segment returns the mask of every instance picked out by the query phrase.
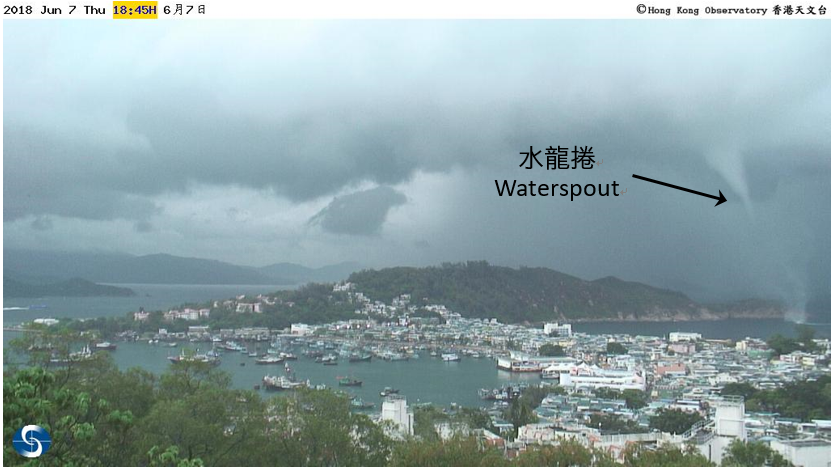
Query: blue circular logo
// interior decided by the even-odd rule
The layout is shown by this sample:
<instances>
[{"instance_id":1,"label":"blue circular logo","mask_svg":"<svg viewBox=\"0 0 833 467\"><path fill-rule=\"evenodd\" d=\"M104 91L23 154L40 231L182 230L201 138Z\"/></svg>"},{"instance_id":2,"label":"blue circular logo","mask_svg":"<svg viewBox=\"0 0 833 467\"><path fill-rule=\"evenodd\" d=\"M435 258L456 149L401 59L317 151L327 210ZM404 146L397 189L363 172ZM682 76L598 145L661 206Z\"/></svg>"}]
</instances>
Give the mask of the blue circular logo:
<instances>
[{"instance_id":1,"label":"blue circular logo","mask_svg":"<svg viewBox=\"0 0 833 467\"><path fill-rule=\"evenodd\" d=\"M12 442L14 449L22 456L29 458L36 458L47 452L51 445L51 438L47 431L41 427L36 425L26 425L15 433Z\"/></svg>"}]
</instances>

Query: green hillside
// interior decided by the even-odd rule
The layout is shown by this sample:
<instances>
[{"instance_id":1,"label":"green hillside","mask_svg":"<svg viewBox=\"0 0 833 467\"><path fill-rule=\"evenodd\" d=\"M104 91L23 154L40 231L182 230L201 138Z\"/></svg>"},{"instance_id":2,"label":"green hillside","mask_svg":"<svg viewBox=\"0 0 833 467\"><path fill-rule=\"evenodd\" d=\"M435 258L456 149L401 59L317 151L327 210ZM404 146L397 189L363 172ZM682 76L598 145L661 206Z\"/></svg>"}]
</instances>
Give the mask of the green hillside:
<instances>
[{"instance_id":1,"label":"green hillside","mask_svg":"<svg viewBox=\"0 0 833 467\"><path fill-rule=\"evenodd\" d=\"M504 322L512 322L556 320L686 320L727 318L730 312L740 315L753 315L759 311L769 316L783 314L783 305L758 300L741 302L732 305L708 306L696 303L682 293L610 277L589 281L546 268L514 268L494 266L482 261L423 268L400 267L378 270L367 270L351 274L349 281L371 299L388 302L394 297L404 293L412 294L412 303L441 303L466 317L496 318Z\"/></svg>"}]
</instances>

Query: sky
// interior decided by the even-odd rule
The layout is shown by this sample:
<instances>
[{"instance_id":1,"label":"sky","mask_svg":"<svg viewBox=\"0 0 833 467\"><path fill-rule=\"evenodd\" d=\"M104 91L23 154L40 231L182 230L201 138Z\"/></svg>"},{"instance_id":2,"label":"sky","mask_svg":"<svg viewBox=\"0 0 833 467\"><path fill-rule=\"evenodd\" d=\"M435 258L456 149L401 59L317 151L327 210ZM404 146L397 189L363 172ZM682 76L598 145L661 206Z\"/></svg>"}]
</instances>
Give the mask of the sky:
<instances>
[{"instance_id":1,"label":"sky","mask_svg":"<svg viewBox=\"0 0 833 467\"><path fill-rule=\"evenodd\" d=\"M286 261L316 266L352 260L373 268L485 259L495 264L549 267L587 279L611 276L680 290L701 301L752 297L782 298L800 312L812 304L830 318L830 99L830 22L821 21L558 21L198 21L131 24L78 21L11 22L4 28L4 248L192 256L257 266ZM610 198L498 198L493 180L543 183L616 183L628 193ZM524 170L520 152L552 146L591 146L600 164L590 170ZM632 173L716 195L720 189L729 201L715 209L713 200L632 179Z\"/></svg>"}]
</instances>

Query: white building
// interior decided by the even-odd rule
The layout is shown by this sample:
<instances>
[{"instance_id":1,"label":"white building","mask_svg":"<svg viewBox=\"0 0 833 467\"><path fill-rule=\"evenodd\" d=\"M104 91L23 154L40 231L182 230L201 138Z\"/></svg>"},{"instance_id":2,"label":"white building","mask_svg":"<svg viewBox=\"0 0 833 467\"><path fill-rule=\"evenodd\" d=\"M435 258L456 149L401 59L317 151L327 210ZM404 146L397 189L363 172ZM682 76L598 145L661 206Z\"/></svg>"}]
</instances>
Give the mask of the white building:
<instances>
[{"instance_id":1,"label":"white building","mask_svg":"<svg viewBox=\"0 0 833 467\"><path fill-rule=\"evenodd\" d=\"M776 439L770 442L770 447L781 454L787 460L797 467L826 466L831 466L831 445L829 440L817 439L810 439L788 440Z\"/></svg>"},{"instance_id":2,"label":"white building","mask_svg":"<svg viewBox=\"0 0 833 467\"><path fill-rule=\"evenodd\" d=\"M312 329L309 325L301 323L291 324L290 331L292 335L306 336L312 333Z\"/></svg>"},{"instance_id":3,"label":"white building","mask_svg":"<svg viewBox=\"0 0 833 467\"><path fill-rule=\"evenodd\" d=\"M141 312L134 312L133 315L134 321L147 321L151 313L143 311L139 311Z\"/></svg>"},{"instance_id":4,"label":"white building","mask_svg":"<svg viewBox=\"0 0 833 467\"><path fill-rule=\"evenodd\" d=\"M571 324L560 324L557 322L553 323L545 323L543 328L544 334L549 335L553 335L561 337L570 337L572 334L572 328Z\"/></svg>"},{"instance_id":5,"label":"white building","mask_svg":"<svg viewBox=\"0 0 833 467\"><path fill-rule=\"evenodd\" d=\"M261 305L259 302L249 303L245 303L241 302L237 304L235 312L240 313L262 313Z\"/></svg>"},{"instance_id":6,"label":"white building","mask_svg":"<svg viewBox=\"0 0 833 467\"><path fill-rule=\"evenodd\" d=\"M414 413L408 410L406 399L402 396L392 395L386 398L382 405L381 420L386 421L392 421L399 435L412 436L414 432Z\"/></svg>"},{"instance_id":7,"label":"white building","mask_svg":"<svg viewBox=\"0 0 833 467\"><path fill-rule=\"evenodd\" d=\"M42 324L47 326L51 326L59 323L59 320L51 318L37 318L32 321L36 324Z\"/></svg>"},{"instance_id":8,"label":"white building","mask_svg":"<svg viewBox=\"0 0 833 467\"><path fill-rule=\"evenodd\" d=\"M697 449L709 460L719 465L727 451L728 446L735 440L746 441L745 410L744 398L736 396L726 396L719 400L710 402L716 409L713 421L714 425L711 436L706 437L703 442L697 444Z\"/></svg>"},{"instance_id":9,"label":"white building","mask_svg":"<svg viewBox=\"0 0 833 467\"><path fill-rule=\"evenodd\" d=\"M634 389L644 391L646 386L645 379L640 371L602 369L594 366L590 366L582 364L573 368L570 372L560 374L559 385L575 389L580 388L609 388L621 390Z\"/></svg>"},{"instance_id":10,"label":"white building","mask_svg":"<svg viewBox=\"0 0 833 467\"><path fill-rule=\"evenodd\" d=\"M702 335L699 333L677 332L671 332L669 335L669 342L692 342L697 341L702 339Z\"/></svg>"}]
</instances>

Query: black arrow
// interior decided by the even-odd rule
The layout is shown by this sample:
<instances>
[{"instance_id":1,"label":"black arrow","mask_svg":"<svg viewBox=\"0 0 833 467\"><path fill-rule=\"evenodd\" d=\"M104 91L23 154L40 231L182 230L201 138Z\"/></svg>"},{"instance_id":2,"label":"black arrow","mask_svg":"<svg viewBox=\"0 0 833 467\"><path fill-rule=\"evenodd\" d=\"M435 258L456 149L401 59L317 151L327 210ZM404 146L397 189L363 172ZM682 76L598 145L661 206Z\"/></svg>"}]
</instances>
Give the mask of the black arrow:
<instances>
[{"instance_id":1,"label":"black arrow","mask_svg":"<svg viewBox=\"0 0 833 467\"><path fill-rule=\"evenodd\" d=\"M656 180L634 174L633 173L633 178L635 178L680 190L713 199L718 200L718 201L715 205L715 207L727 201L722 193L719 189L719 196L716 196L701 192L678 186Z\"/></svg>"}]
</instances>

